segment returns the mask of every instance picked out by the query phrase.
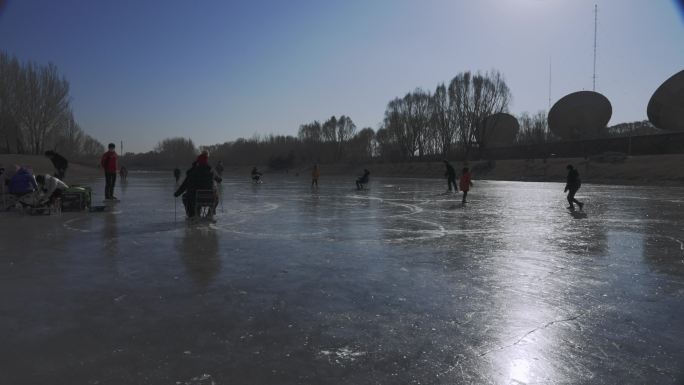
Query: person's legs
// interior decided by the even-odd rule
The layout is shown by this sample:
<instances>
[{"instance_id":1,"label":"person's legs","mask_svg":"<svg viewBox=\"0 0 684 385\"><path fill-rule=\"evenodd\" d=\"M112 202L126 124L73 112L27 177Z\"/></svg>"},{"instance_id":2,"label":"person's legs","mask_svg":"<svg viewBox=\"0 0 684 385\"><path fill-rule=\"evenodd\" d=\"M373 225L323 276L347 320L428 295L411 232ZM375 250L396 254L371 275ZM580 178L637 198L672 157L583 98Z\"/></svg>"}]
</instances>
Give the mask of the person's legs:
<instances>
[{"instance_id":1,"label":"person's legs","mask_svg":"<svg viewBox=\"0 0 684 385\"><path fill-rule=\"evenodd\" d=\"M110 185L111 181L110 178L109 173L105 173L105 199L110 199Z\"/></svg>"},{"instance_id":2,"label":"person's legs","mask_svg":"<svg viewBox=\"0 0 684 385\"><path fill-rule=\"evenodd\" d=\"M449 178L448 181L448 191L452 192L452 185L453 187L453 191L458 192L458 188L456 183L456 179L454 178Z\"/></svg>"},{"instance_id":3,"label":"person's legs","mask_svg":"<svg viewBox=\"0 0 684 385\"><path fill-rule=\"evenodd\" d=\"M578 190L579 189L576 189L572 191L572 202L576 203L579 207L581 211L584 205L584 204L579 201L576 198L575 200L575 195Z\"/></svg>"},{"instance_id":4,"label":"person's legs","mask_svg":"<svg viewBox=\"0 0 684 385\"><path fill-rule=\"evenodd\" d=\"M469 191L463 191L463 194L462 203L466 203L466 199L468 192Z\"/></svg>"},{"instance_id":5,"label":"person's legs","mask_svg":"<svg viewBox=\"0 0 684 385\"><path fill-rule=\"evenodd\" d=\"M191 198L188 193L187 193L182 196L182 200L185 210L187 218L188 217L193 217L194 215L194 199L191 199Z\"/></svg>"},{"instance_id":6,"label":"person's legs","mask_svg":"<svg viewBox=\"0 0 684 385\"><path fill-rule=\"evenodd\" d=\"M579 190L577 189L570 189L568 193L567 198L569 204L569 208L574 209L574 203L577 203L580 207L580 208L584 205L578 201L574 198L576 193Z\"/></svg>"}]
</instances>

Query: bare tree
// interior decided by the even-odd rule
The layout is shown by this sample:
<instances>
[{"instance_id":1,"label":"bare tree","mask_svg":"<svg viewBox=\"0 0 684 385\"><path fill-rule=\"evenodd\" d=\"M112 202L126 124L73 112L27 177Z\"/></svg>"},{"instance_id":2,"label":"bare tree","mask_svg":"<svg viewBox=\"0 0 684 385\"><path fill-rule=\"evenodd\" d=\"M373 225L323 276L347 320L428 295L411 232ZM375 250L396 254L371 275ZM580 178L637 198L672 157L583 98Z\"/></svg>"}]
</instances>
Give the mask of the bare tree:
<instances>
[{"instance_id":1,"label":"bare tree","mask_svg":"<svg viewBox=\"0 0 684 385\"><path fill-rule=\"evenodd\" d=\"M550 133L548 128L546 112L544 111L538 111L535 115L531 115L525 112L518 118L520 125L520 130L517 139L517 143L522 144L542 144L548 142Z\"/></svg>"},{"instance_id":2,"label":"bare tree","mask_svg":"<svg viewBox=\"0 0 684 385\"><path fill-rule=\"evenodd\" d=\"M349 141L353 138L356 130L356 126L350 117L343 115L337 120L337 137L336 141L337 145L337 159L341 159L343 155L345 147Z\"/></svg>"},{"instance_id":3,"label":"bare tree","mask_svg":"<svg viewBox=\"0 0 684 385\"><path fill-rule=\"evenodd\" d=\"M430 94L420 89L416 89L413 93L409 93L404 97L407 101L407 111L406 120L410 136L414 142L413 147L417 150L419 158L425 156L428 151L428 144L430 136L430 108L431 98Z\"/></svg>"},{"instance_id":4,"label":"bare tree","mask_svg":"<svg viewBox=\"0 0 684 385\"><path fill-rule=\"evenodd\" d=\"M337 138L337 120L335 116L333 116L322 124L322 140L329 142L336 142Z\"/></svg>"},{"instance_id":5,"label":"bare tree","mask_svg":"<svg viewBox=\"0 0 684 385\"><path fill-rule=\"evenodd\" d=\"M443 157L447 157L456 138L457 129L454 113L446 86L443 83L437 86L432 97L431 111L432 127L434 127L440 152Z\"/></svg>"},{"instance_id":6,"label":"bare tree","mask_svg":"<svg viewBox=\"0 0 684 385\"><path fill-rule=\"evenodd\" d=\"M322 132L321 123L318 121L313 121L315 122L300 125L298 135L299 139L304 142L315 143L319 143L321 140Z\"/></svg>"},{"instance_id":7,"label":"bare tree","mask_svg":"<svg viewBox=\"0 0 684 385\"><path fill-rule=\"evenodd\" d=\"M18 104L17 119L21 128L25 131L30 151L34 154L39 154L43 152L45 141L51 131L69 108L68 94L69 90L69 84L65 79L60 77L55 66L51 63L46 66L41 67L29 62L23 70L18 91Z\"/></svg>"},{"instance_id":8,"label":"bare tree","mask_svg":"<svg viewBox=\"0 0 684 385\"><path fill-rule=\"evenodd\" d=\"M469 72L462 73L453 78L449 86L449 96L452 102L453 111L459 130L460 139L465 148L467 156L471 149L478 147L485 147L484 139L485 119L492 114L506 111L511 98L510 91L499 71L492 71L484 74L478 73L474 76Z\"/></svg>"}]
</instances>

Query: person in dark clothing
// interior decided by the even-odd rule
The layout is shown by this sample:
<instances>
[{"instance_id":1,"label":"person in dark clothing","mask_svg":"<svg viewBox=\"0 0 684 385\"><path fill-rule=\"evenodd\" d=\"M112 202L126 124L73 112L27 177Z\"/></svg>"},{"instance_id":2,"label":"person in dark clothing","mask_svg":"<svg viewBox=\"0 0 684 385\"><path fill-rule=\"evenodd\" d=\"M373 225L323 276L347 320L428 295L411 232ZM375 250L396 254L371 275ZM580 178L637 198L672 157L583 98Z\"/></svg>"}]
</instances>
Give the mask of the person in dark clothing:
<instances>
[{"instance_id":1,"label":"person in dark clothing","mask_svg":"<svg viewBox=\"0 0 684 385\"><path fill-rule=\"evenodd\" d=\"M114 195L114 189L116 181L118 165L117 164L117 159L118 157L115 151L115 143L109 143L108 147L108 151L103 154L101 158L100 165L104 170L105 174L105 200L119 200Z\"/></svg>"},{"instance_id":2,"label":"person in dark clothing","mask_svg":"<svg viewBox=\"0 0 684 385\"><path fill-rule=\"evenodd\" d=\"M261 177L263 174L259 172L256 166L255 165L251 172L251 176L254 183L260 183L261 181Z\"/></svg>"},{"instance_id":3,"label":"person in dark clothing","mask_svg":"<svg viewBox=\"0 0 684 385\"><path fill-rule=\"evenodd\" d=\"M448 192L452 192L452 186L456 193L459 191L456 182L456 173L454 167L446 160L443 161L446 167L445 176L447 179L448 188Z\"/></svg>"},{"instance_id":4,"label":"person in dark clothing","mask_svg":"<svg viewBox=\"0 0 684 385\"><path fill-rule=\"evenodd\" d=\"M183 194L183 202L187 216L191 218L195 216L196 208L196 194L197 190L213 190L215 195L215 202L212 208L212 214L214 213L218 202L218 197L214 183L221 183L221 178L217 176L208 164L207 156L200 155L197 160L193 165L186 173L186 177L174 194L175 198Z\"/></svg>"},{"instance_id":5,"label":"person in dark clothing","mask_svg":"<svg viewBox=\"0 0 684 385\"><path fill-rule=\"evenodd\" d=\"M362 190L364 185L368 183L369 181L369 177L370 173L369 170L365 169L363 175L357 178L356 182L357 190Z\"/></svg>"},{"instance_id":6,"label":"person in dark clothing","mask_svg":"<svg viewBox=\"0 0 684 385\"><path fill-rule=\"evenodd\" d=\"M17 170L10 180L9 185L9 193L15 196L19 197L33 192L38 190L38 186L35 178L32 173L29 169L25 167L21 167L17 166Z\"/></svg>"},{"instance_id":7,"label":"person in dark clothing","mask_svg":"<svg viewBox=\"0 0 684 385\"><path fill-rule=\"evenodd\" d=\"M214 168L215 171L219 177L222 177L222 174L224 170L224 165L223 167L222 161L218 161L215 167Z\"/></svg>"},{"instance_id":8,"label":"person in dark clothing","mask_svg":"<svg viewBox=\"0 0 684 385\"><path fill-rule=\"evenodd\" d=\"M121 166L119 171L119 175L121 179L122 182L126 182L127 180L128 171L126 167L125 166Z\"/></svg>"},{"instance_id":9,"label":"person in dark clothing","mask_svg":"<svg viewBox=\"0 0 684 385\"><path fill-rule=\"evenodd\" d=\"M175 169L174 167L173 173L175 180L176 184L178 184L181 175L181 171L177 166Z\"/></svg>"},{"instance_id":10,"label":"person in dark clothing","mask_svg":"<svg viewBox=\"0 0 684 385\"><path fill-rule=\"evenodd\" d=\"M568 209L574 210L574 202L578 205L580 210L584 209L583 208L584 204L578 201L574 198L576 193L581 186L581 182L578 171L571 165L567 165L568 174L564 191L568 193L567 198L569 205Z\"/></svg>"},{"instance_id":11,"label":"person in dark clothing","mask_svg":"<svg viewBox=\"0 0 684 385\"><path fill-rule=\"evenodd\" d=\"M43 154L50 159L55 169L54 176L59 179L63 180L65 176L66 170L68 167L68 163L67 159L57 153L53 151L47 151Z\"/></svg>"}]
</instances>

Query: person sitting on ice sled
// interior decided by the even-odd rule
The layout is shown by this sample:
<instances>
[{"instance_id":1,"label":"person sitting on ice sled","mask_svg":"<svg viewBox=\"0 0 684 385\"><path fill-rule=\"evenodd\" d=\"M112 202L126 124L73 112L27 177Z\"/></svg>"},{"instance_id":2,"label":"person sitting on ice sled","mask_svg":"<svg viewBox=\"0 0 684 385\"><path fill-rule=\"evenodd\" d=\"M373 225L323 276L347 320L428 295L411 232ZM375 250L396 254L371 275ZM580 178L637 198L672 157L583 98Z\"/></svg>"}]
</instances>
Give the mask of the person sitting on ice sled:
<instances>
[{"instance_id":1,"label":"person sitting on ice sled","mask_svg":"<svg viewBox=\"0 0 684 385\"><path fill-rule=\"evenodd\" d=\"M357 178L356 182L357 190L362 190L365 184L369 183L369 177L370 173L368 169L364 169L364 174L361 176Z\"/></svg>"},{"instance_id":2,"label":"person sitting on ice sled","mask_svg":"<svg viewBox=\"0 0 684 385\"><path fill-rule=\"evenodd\" d=\"M39 204L44 205L48 204L53 205L57 199L62 196L62 192L69 187L64 182L59 179L48 174L36 176L36 180L39 186L43 191L44 194Z\"/></svg>"},{"instance_id":3,"label":"person sitting on ice sled","mask_svg":"<svg viewBox=\"0 0 684 385\"><path fill-rule=\"evenodd\" d=\"M254 183L260 183L261 181L261 177L263 174L258 171L256 166L255 165L251 172L251 176Z\"/></svg>"},{"instance_id":4,"label":"person sitting on ice sled","mask_svg":"<svg viewBox=\"0 0 684 385\"><path fill-rule=\"evenodd\" d=\"M18 204L24 207L29 207L34 206L35 202L36 194L38 187L36 180L32 172L26 167L16 166L16 171L9 181L8 190L10 194L14 199L12 204L4 209L7 209L15 204Z\"/></svg>"},{"instance_id":5,"label":"person sitting on ice sled","mask_svg":"<svg viewBox=\"0 0 684 385\"><path fill-rule=\"evenodd\" d=\"M182 198L187 217L194 217L196 210L196 196L197 190L213 190L215 199L211 210L213 215L218 204L218 197L217 190L214 183L220 183L221 179L214 173L208 163L208 154L205 150L193 164L192 168L187 171L185 179L174 194L177 197L183 194Z\"/></svg>"}]
</instances>

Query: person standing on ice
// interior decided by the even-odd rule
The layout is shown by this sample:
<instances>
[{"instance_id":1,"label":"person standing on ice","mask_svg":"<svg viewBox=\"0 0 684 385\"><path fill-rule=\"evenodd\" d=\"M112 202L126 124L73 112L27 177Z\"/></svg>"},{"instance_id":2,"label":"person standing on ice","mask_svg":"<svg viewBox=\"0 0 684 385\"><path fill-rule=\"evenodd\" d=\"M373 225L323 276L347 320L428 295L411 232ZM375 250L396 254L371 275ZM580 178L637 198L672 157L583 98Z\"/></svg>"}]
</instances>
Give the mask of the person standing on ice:
<instances>
[{"instance_id":1,"label":"person standing on ice","mask_svg":"<svg viewBox=\"0 0 684 385\"><path fill-rule=\"evenodd\" d=\"M473 186L472 180L472 176L470 172L468 167L464 167L462 170L462 174L460 178L459 177L459 182L460 188L463 193L462 204L463 204L467 203L466 198L470 187Z\"/></svg>"},{"instance_id":2,"label":"person standing on ice","mask_svg":"<svg viewBox=\"0 0 684 385\"><path fill-rule=\"evenodd\" d=\"M445 159L443 161L446 167L445 176L447 178L448 188L448 192L452 192L452 185L456 193L458 192L458 188L456 184L456 173L454 167Z\"/></svg>"},{"instance_id":3,"label":"person standing on ice","mask_svg":"<svg viewBox=\"0 0 684 385\"><path fill-rule=\"evenodd\" d=\"M317 164L314 164L312 171L312 181L311 185L313 188L315 184L316 189L318 186L318 180L320 176L320 172L319 168Z\"/></svg>"},{"instance_id":4,"label":"person standing on ice","mask_svg":"<svg viewBox=\"0 0 684 385\"><path fill-rule=\"evenodd\" d=\"M114 195L114 189L116 181L117 173L117 161L118 157L115 151L115 143L108 143L108 151L103 154L101 158L100 165L103 169L105 173L105 200L118 200Z\"/></svg>"},{"instance_id":5,"label":"person standing on ice","mask_svg":"<svg viewBox=\"0 0 684 385\"><path fill-rule=\"evenodd\" d=\"M181 175L181 171L177 166L175 169L174 167L173 173L175 180L176 184L178 184Z\"/></svg>"},{"instance_id":6,"label":"person standing on ice","mask_svg":"<svg viewBox=\"0 0 684 385\"><path fill-rule=\"evenodd\" d=\"M581 182L580 178L579 173L572 165L567 165L568 174L566 180L566 185L564 191L568 193L567 198L569 205L567 209L574 210L574 202L578 205L580 210L584 209L583 208L584 204L580 202L575 199L575 195L581 186Z\"/></svg>"},{"instance_id":7,"label":"person standing on ice","mask_svg":"<svg viewBox=\"0 0 684 385\"><path fill-rule=\"evenodd\" d=\"M219 177L222 177L222 174L224 170L224 167L222 161L218 161L214 169L216 173Z\"/></svg>"}]
</instances>

